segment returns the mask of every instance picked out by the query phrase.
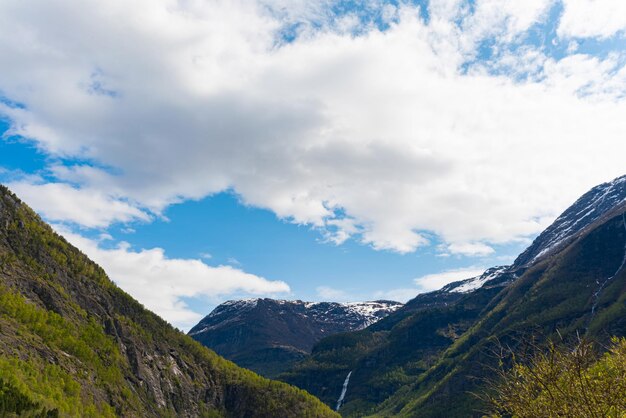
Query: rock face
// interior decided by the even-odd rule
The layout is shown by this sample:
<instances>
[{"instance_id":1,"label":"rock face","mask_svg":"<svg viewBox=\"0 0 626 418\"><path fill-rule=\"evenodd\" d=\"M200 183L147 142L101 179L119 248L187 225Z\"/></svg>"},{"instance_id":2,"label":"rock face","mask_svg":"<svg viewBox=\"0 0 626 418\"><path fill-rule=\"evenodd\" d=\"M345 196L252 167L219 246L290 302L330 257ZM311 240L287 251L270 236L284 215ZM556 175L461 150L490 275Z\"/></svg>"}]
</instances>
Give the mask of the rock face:
<instances>
[{"instance_id":1,"label":"rock face","mask_svg":"<svg viewBox=\"0 0 626 418\"><path fill-rule=\"evenodd\" d=\"M490 375L496 357L492 354L502 347L515 349L530 337L537 344L550 339L559 340L584 336L605 342L612 336L626 336L626 176L594 188L574 203L521 254L511 266L495 267L476 277L449 284L440 290L418 296L387 317L363 330L324 338L314 346L311 355L281 375L280 379L306 389L331 406L335 406L347 374L352 372L341 410L343 416L386 416L453 417L482 416L485 407L471 393L480 393L482 380Z\"/></svg>"},{"instance_id":2,"label":"rock face","mask_svg":"<svg viewBox=\"0 0 626 418\"><path fill-rule=\"evenodd\" d=\"M390 301L359 302L349 303L288 301L264 298L228 301L216 307L213 311L190 330L189 335L199 342L241 366L248 368L269 377L274 377L309 354L314 344L324 337L334 334L362 329L374 323L400 308L402 303Z\"/></svg>"},{"instance_id":3,"label":"rock face","mask_svg":"<svg viewBox=\"0 0 626 418\"><path fill-rule=\"evenodd\" d=\"M150 417L163 416L300 417L337 416L313 397L298 389L262 378L227 361L178 331L130 297L111 282L102 269L56 233L4 186L0 188L0 416L117 416Z\"/></svg>"}]
</instances>

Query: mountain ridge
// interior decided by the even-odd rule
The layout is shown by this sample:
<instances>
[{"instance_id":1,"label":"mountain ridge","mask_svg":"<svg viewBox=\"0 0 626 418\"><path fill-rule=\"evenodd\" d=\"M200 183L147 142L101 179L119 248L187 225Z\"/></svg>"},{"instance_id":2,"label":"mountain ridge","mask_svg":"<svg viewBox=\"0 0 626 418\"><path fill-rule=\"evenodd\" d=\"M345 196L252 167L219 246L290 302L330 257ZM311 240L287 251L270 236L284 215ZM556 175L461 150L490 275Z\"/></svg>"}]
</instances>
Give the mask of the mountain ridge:
<instances>
[{"instance_id":1,"label":"mountain ridge","mask_svg":"<svg viewBox=\"0 0 626 418\"><path fill-rule=\"evenodd\" d=\"M626 207L626 174L612 180L595 186L579 198L570 206L549 226L534 240L532 244L517 257L514 263L515 266L522 266L535 261L542 257L546 256L574 238L601 219Z\"/></svg>"},{"instance_id":2,"label":"mountain ridge","mask_svg":"<svg viewBox=\"0 0 626 418\"><path fill-rule=\"evenodd\" d=\"M606 342L613 335L626 335L626 243L626 175L593 188L567 209L510 265L489 269L482 275L450 284L437 291L421 294L387 317L364 330L327 337L316 344L311 355L279 377L283 380L309 390L330 406L334 406L349 372L350 379L341 410L343 416L418 416L422 417L481 416L484 411L479 400L467 393L479 390L480 379L486 375L494 359L490 355L501 343L514 348L521 338L530 337L540 341L584 335Z\"/></svg>"},{"instance_id":3,"label":"mountain ridge","mask_svg":"<svg viewBox=\"0 0 626 418\"><path fill-rule=\"evenodd\" d=\"M626 209L626 174L594 187L579 198L534 239L530 246L517 256L512 264L507 266L497 266L489 268L480 275L450 283L437 290L428 293L435 294L473 291L483 286L504 286L510 283L518 277L531 265L543 258L548 257L562 246L574 240L588 229L593 227L607 218ZM578 216L585 211L584 216Z\"/></svg>"},{"instance_id":4,"label":"mountain ridge","mask_svg":"<svg viewBox=\"0 0 626 418\"><path fill-rule=\"evenodd\" d=\"M309 354L314 344L327 335L363 329L403 306L400 302L388 301L350 302L346 303L332 302L307 302L299 300L285 300L265 298L226 301L218 306L187 333L201 343L239 364L269 377L273 377L285 370L292 363L303 358Z\"/></svg>"}]
</instances>

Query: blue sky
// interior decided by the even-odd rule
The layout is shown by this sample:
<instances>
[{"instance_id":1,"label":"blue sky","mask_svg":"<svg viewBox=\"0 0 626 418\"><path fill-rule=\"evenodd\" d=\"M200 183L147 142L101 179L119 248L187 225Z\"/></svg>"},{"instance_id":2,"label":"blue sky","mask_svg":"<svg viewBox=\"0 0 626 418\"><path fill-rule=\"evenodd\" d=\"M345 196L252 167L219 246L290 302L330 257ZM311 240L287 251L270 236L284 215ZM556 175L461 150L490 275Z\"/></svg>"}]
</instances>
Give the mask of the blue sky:
<instances>
[{"instance_id":1,"label":"blue sky","mask_svg":"<svg viewBox=\"0 0 626 418\"><path fill-rule=\"evenodd\" d=\"M9 0L0 4L0 181L8 185L67 238L103 266L120 286L178 327L186 329L223 300L234 298L264 296L313 300L358 300L384 298L404 300L456 279L467 278L491 266L509 263L556 216L591 186L624 174L626 119L626 6L619 0L534 0L526 2L495 0L367 1L140 1L136 2L55 0L45 4Z\"/></svg>"}]
</instances>

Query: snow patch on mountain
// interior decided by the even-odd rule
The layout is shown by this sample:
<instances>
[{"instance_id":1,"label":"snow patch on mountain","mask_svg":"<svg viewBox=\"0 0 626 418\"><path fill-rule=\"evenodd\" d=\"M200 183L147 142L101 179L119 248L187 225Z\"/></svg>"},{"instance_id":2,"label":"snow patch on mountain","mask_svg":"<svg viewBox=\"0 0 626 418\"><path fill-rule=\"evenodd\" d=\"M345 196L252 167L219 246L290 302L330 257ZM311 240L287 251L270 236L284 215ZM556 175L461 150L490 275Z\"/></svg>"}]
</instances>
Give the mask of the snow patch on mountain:
<instances>
[{"instance_id":1,"label":"snow patch on mountain","mask_svg":"<svg viewBox=\"0 0 626 418\"><path fill-rule=\"evenodd\" d=\"M480 288L487 282L494 279L498 278L503 273L508 270L509 266L502 266L493 268L487 270L481 275L458 282L455 283L449 286L445 291L452 292L467 293L472 292Z\"/></svg>"},{"instance_id":2,"label":"snow patch on mountain","mask_svg":"<svg viewBox=\"0 0 626 418\"><path fill-rule=\"evenodd\" d=\"M363 324L359 329L365 328L373 324L403 306L402 303L390 301L374 301L372 302L354 302L341 304L349 311L353 312L354 314L359 315L363 318Z\"/></svg>"},{"instance_id":3,"label":"snow patch on mountain","mask_svg":"<svg viewBox=\"0 0 626 418\"><path fill-rule=\"evenodd\" d=\"M195 335L223 327L229 323L237 321L243 314L253 310L261 303L272 303L282 309L276 313L280 314L289 312L291 314L313 319L319 323L344 323L349 324L349 330L358 330L366 328L400 308L404 304L393 301L375 301L342 303L334 302L308 302L297 300L280 300L256 298L253 299L229 300L216 307L208 316L189 332L189 335Z\"/></svg>"},{"instance_id":4,"label":"snow patch on mountain","mask_svg":"<svg viewBox=\"0 0 626 418\"><path fill-rule=\"evenodd\" d=\"M626 206L626 175L605 183L601 184L593 188L582 196L559 216L546 230L542 232L524 252L517 258L512 266L505 266L490 268L481 275L448 284L438 291L434 292L469 293L481 288L487 284L503 284L515 279L517 273L565 245L605 215L622 206Z\"/></svg>"},{"instance_id":5,"label":"snow patch on mountain","mask_svg":"<svg viewBox=\"0 0 626 418\"><path fill-rule=\"evenodd\" d=\"M515 262L516 266L529 265L561 247L607 213L621 205L626 204L626 176L621 176L612 181L598 185L582 196L566 210L543 232L536 238L532 245L521 254Z\"/></svg>"},{"instance_id":6,"label":"snow patch on mountain","mask_svg":"<svg viewBox=\"0 0 626 418\"><path fill-rule=\"evenodd\" d=\"M486 283L494 281L501 278L506 274L510 273L510 266L498 266L486 270L483 274L463 280L451 283L443 287L439 292L466 293L472 292L484 286Z\"/></svg>"}]
</instances>

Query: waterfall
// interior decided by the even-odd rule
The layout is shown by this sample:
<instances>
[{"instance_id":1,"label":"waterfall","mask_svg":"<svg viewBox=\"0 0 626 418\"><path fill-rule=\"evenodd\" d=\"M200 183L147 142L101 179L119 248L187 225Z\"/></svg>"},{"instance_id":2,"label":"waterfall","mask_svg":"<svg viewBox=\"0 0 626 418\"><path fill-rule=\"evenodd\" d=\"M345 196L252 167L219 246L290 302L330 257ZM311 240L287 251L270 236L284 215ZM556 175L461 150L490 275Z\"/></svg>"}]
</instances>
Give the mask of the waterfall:
<instances>
[{"instance_id":1,"label":"waterfall","mask_svg":"<svg viewBox=\"0 0 626 418\"><path fill-rule=\"evenodd\" d=\"M347 376L343 384L342 390L336 406L336 411L339 411L343 403L348 386L350 377L351 377L352 371L350 371Z\"/></svg>"},{"instance_id":2,"label":"waterfall","mask_svg":"<svg viewBox=\"0 0 626 418\"><path fill-rule=\"evenodd\" d=\"M610 281L625 267L626 263L626 243L625 245L624 257L621 264L618 268L616 272L610 277L606 279L601 283L597 280L599 287L593 295L593 302L591 310L591 316L588 323L590 323L594 316L599 300L602 291L609 281ZM625 231L626 229L626 212L622 214L622 220Z\"/></svg>"}]
</instances>

